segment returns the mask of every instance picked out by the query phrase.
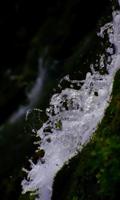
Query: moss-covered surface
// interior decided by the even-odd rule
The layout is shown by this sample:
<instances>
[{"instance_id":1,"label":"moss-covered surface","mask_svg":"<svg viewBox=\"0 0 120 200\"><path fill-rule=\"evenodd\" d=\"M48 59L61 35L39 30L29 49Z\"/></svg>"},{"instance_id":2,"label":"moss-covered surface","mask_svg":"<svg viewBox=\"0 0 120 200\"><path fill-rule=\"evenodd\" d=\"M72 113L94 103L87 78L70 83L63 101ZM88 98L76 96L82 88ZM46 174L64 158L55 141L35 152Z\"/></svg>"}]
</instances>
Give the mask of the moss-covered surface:
<instances>
[{"instance_id":1,"label":"moss-covered surface","mask_svg":"<svg viewBox=\"0 0 120 200\"><path fill-rule=\"evenodd\" d=\"M112 200L116 200L120 196L120 192L119 188L120 184L120 69L116 75L113 88L112 96L112 100L109 106L106 111L103 119L97 130L94 134L90 142L83 148L82 152L70 161L69 164L64 166L60 172L56 176L53 188L53 195L52 200L94 200L92 199L99 200L105 200L107 199Z\"/></svg>"},{"instance_id":2,"label":"moss-covered surface","mask_svg":"<svg viewBox=\"0 0 120 200\"><path fill-rule=\"evenodd\" d=\"M32 193L28 192L26 193L21 195L18 200L35 200L37 196L34 192L30 192Z\"/></svg>"}]
</instances>

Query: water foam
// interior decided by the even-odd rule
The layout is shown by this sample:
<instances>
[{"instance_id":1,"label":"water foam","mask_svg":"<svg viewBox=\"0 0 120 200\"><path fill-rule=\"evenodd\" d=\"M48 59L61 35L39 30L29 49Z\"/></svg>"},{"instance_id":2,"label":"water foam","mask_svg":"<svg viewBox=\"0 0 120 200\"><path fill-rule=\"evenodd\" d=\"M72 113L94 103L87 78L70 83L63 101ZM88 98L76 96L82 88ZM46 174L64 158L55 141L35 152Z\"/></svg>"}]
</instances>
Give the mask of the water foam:
<instances>
[{"instance_id":1,"label":"water foam","mask_svg":"<svg viewBox=\"0 0 120 200\"><path fill-rule=\"evenodd\" d=\"M110 101L111 93L113 84L114 76L116 72L120 67L120 12L113 12L113 22L105 25L101 30L99 34L103 37L105 32L108 32L110 42L114 44L116 48L116 53L111 55L112 61L110 64L107 64L107 69L109 73L102 75L95 70L93 66L91 68L91 74L90 72L86 74L86 78L80 90L78 90L67 88L61 91L61 93L53 95L51 99L50 106L46 111L48 116L48 121L45 122L37 134L41 137L40 145L40 149L45 149L45 157L38 160L37 164L31 163L31 169L28 173L28 179L22 182L23 189L23 193L30 191L37 191L38 196L40 196L35 199L44 200L51 200L53 180L56 174L62 167L66 162L81 150L84 144L88 142L92 134L96 129L98 124L104 116L104 112L108 105ZM100 64L103 68L102 55L101 54ZM107 49L107 51L112 52L111 49ZM78 84L81 84L81 81L78 81Z\"/></svg>"}]
</instances>

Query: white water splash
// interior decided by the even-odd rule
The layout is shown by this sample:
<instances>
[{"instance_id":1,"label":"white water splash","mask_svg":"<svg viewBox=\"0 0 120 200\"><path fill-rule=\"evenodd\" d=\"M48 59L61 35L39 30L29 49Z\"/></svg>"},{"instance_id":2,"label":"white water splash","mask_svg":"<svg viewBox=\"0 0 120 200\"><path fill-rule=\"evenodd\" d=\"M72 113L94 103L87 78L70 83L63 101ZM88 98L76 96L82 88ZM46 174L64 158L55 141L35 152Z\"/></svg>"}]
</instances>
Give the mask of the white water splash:
<instances>
[{"instance_id":1,"label":"white water splash","mask_svg":"<svg viewBox=\"0 0 120 200\"><path fill-rule=\"evenodd\" d=\"M110 23L101 28L100 36L104 37L104 33L106 30L109 35L110 42L114 44L116 48L116 52L113 56L111 54L112 60L111 64L108 64L107 67L109 74L105 75L100 75L98 71L97 73L92 66L92 73L87 73L85 81L80 90L71 89L67 88L59 94L55 94L51 99L50 106L47 110L47 114L49 118L47 122L43 124L42 128L38 131L38 135L41 137L40 148L45 149L45 154L44 158L38 160L37 164L31 163L31 171L28 172L28 181L24 180L22 183L23 189L23 193L30 191L36 191L39 196L37 199L42 200L51 200L53 180L56 174L68 160L74 156L82 147L90 138L92 134L96 129L98 124L104 116L104 112L107 107L109 103L111 94L114 77L115 73L120 67L120 12L113 12L113 23ZM100 64L103 68L102 56L100 60ZM79 80L79 85L81 82Z\"/></svg>"}]
</instances>

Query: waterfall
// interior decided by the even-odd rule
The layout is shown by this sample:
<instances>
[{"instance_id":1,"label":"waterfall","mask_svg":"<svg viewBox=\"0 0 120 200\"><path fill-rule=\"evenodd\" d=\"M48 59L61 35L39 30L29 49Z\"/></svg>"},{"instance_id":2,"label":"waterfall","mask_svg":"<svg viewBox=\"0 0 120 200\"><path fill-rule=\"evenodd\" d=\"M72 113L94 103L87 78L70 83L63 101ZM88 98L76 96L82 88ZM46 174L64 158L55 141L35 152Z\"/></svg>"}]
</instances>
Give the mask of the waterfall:
<instances>
[{"instance_id":1,"label":"waterfall","mask_svg":"<svg viewBox=\"0 0 120 200\"><path fill-rule=\"evenodd\" d=\"M27 95L29 102L29 104L25 106L23 105L20 106L18 110L14 113L12 115L9 120L10 123L14 123L19 119L22 117L23 117L23 115L37 103L38 99L41 95L43 87L44 79L45 81L46 71L45 66L43 66L43 60L41 57L39 60L39 66L38 66L39 68L38 75L34 84L32 88L31 89L31 90Z\"/></svg>"},{"instance_id":2,"label":"waterfall","mask_svg":"<svg viewBox=\"0 0 120 200\"><path fill-rule=\"evenodd\" d=\"M84 81L78 80L71 81L69 75L68 75L62 79L67 79L70 83L76 82L80 87L79 91L73 88L67 88L61 91L61 93L54 94L51 99L49 108L46 109L46 114L48 115L48 119L43 125L37 133L41 139L39 149L44 149L45 153L44 157L39 159L35 165L31 160L31 169L28 173L28 178L22 181L23 193L30 191L36 191L36 194L38 194L37 200L50 200L52 193L52 187L54 178L57 173L69 159L76 155L90 139L92 135L101 121L104 115L105 110L109 104L111 99L111 95L114 77L117 70L120 69L120 11L113 11L113 22L108 23L103 26L98 34L99 36L104 38L104 34L107 33L109 38L109 42L114 45L116 50L114 54L112 49L113 48L109 47L105 50L110 53L110 56L112 61L107 63L107 69L108 73L103 75L98 71L96 71L93 64L90 65L90 72L87 73ZM100 55L100 60L99 64L101 68L104 68L103 57L105 55Z\"/></svg>"}]
</instances>

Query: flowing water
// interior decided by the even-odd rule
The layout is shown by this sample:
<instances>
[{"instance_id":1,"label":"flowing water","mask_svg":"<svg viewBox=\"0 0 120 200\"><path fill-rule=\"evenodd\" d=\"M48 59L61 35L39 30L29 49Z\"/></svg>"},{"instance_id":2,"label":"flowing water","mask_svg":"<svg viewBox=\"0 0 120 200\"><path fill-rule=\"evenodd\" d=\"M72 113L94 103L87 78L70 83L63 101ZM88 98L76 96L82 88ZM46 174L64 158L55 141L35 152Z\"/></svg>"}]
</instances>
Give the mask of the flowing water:
<instances>
[{"instance_id":1,"label":"flowing water","mask_svg":"<svg viewBox=\"0 0 120 200\"><path fill-rule=\"evenodd\" d=\"M36 80L34 85L33 86L31 90L27 95L29 102L30 103L26 106L20 106L20 108L13 114L12 115L9 120L10 123L14 123L19 119L24 116L25 113L30 109L35 106L42 95L41 92L42 94L43 85L45 78L46 74L46 70L43 66L43 61L41 57L39 60L39 71L38 76Z\"/></svg>"},{"instance_id":2,"label":"flowing water","mask_svg":"<svg viewBox=\"0 0 120 200\"><path fill-rule=\"evenodd\" d=\"M110 44L110 46L106 48L106 52L109 52L109 55L107 59L107 64L105 67L104 60L104 54L99 56L99 69L107 68L106 69L108 73L102 74L101 75L100 70L96 70L95 64L90 63L90 69L86 76L85 80L71 80L69 75L66 76L60 81L59 86L61 88L61 92L53 95L50 102L50 106L46 110L46 115L48 116L48 120L45 122L37 133L37 135L41 138L38 150L43 149L45 153L44 157L39 159L35 165L31 160L31 170L27 172L28 174L27 180L22 180L23 193L30 191L35 191L38 196L36 199L43 200L50 200L52 193L52 187L54 178L57 173L69 159L76 155L90 139L104 115L105 110L109 104L111 98L111 94L113 83L114 77L117 70L120 69L120 11L113 11L113 22L108 23L101 27L98 36L102 38L107 34L109 39L109 42L115 46L115 54ZM71 83L71 88L67 88L62 90L61 83L64 79ZM74 88L74 84L77 84L80 88L79 90Z\"/></svg>"}]
</instances>

